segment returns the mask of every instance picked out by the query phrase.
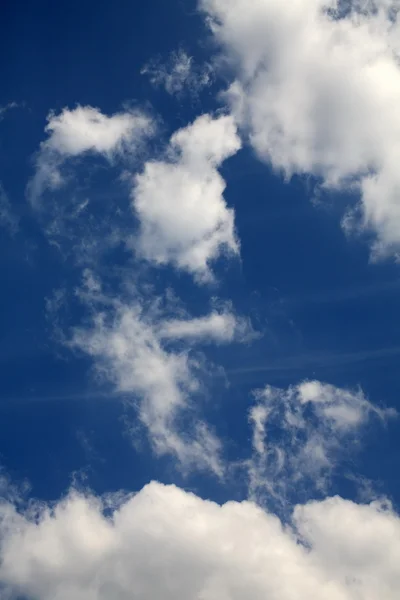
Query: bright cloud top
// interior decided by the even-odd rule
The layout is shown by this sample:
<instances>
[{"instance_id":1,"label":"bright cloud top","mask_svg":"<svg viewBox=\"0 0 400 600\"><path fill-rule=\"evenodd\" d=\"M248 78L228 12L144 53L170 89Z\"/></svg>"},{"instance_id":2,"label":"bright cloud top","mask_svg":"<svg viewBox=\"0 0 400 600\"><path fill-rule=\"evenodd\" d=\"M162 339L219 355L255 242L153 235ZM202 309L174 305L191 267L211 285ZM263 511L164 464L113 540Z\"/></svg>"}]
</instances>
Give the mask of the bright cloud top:
<instances>
[{"instance_id":1,"label":"bright cloud top","mask_svg":"<svg viewBox=\"0 0 400 600\"><path fill-rule=\"evenodd\" d=\"M28 187L28 196L34 204L46 188L56 189L63 184L63 177L60 170L63 162L68 158L75 157L88 152L98 153L110 160L117 154L125 151L132 152L137 144L142 140L144 135L151 133L153 125L150 119L142 113L126 111L109 116L103 114L99 109L88 106L78 106L72 110L65 108L60 114L50 113L48 117L48 123L45 130L48 135L47 141L42 142L36 161L36 172Z\"/></svg>"},{"instance_id":2,"label":"bright cloud top","mask_svg":"<svg viewBox=\"0 0 400 600\"><path fill-rule=\"evenodd\" d=\"M235 235L233 210L228 208L223 196L225 183L217 169L223 161L237 152L241 145L233 119L229 116L213 118L209 115L202 115L193 124L174 133L171 138L166 161L151 161L146 163L143 173L136 176L133 194L133 205L140 223L139 237L135 239L135 248L142 257L158 265L172 264L177 268L190 272L199 280L209 280L212 276L209 264L223 252L238 253L238 245Z\"/></svg>"},{"instance_id":3,"label":"bright cloud top","mask_svg":"<svg viewBox=\"0 0 400 600\"><path fill-rule=\"evenodd\" d=\"M383 422L397 414L393 409L385 409L374 406L365 396L362 390L353 391L317 381L306 381L285 390L268 386L255 393L257 403L250 411L250 422L253 428L253 443L254 455L249 464L250 494L255 497L265 497L265 493L279 501L287 502L289 496L295 495L305 487L310 495L310 490L325 490L331 476L341 459L345 458L342 451L345 446L347 451L357 442L364 427L374 417Z\"/></svg>"},{"instance_id":4,"label":"bright cloud top","mask_svg":"<svg viewBox=\"0 0 400 600\"><path fill-rule=\"evenodd\" d=\"M59 115L51 114L48 118L48 124L45 129L49 136L48 140L44 143L46 148L62 155L73 156L89 151L93 151L104 154L111 154L121 148L124 143L129 143L134 135L148 125L148 120L142 115L128 112L115 114L109 117L101 113L98 109L89 106L83 107L79 106L73 110L64 109Z\"/></svg>"},{"instance_id":5,"label":"bright cloud top","mask_svg":"<svg viewBox=\"0 0 400 600\"><path fill-rule=\"evenodd\" d=\"M109 600L148 600L184 598L188 600L240 600L247 598L278 600L298 600L322 598L326 600L397 600L400 587L399 561L400 555L400 518L385 502L360 505L336 497L295 507L292 526L283 526L277 518L249 502L231 502L221 506L174 487L152 483L112 511L112 517L104 517L106 506L98 498L72 493L53 508L42 506L25 514L17 512L12 504L2 503L0 510L1 522L0 579L6 591L42 600Z\"/></svg>"},{"instance_id":6,"label":"bright cloud top","mask_svg":"<svg viewBox=\"0 0 400 600\"><path fill-rule=\"evenodd\" d=\"M328 423L334 428L343 431L363 425L368 419L372 415L378 416L381 420L385 419L396 414L393 409L384 409L374 406L371 402L366 399L362 390L354 391L336 387L332 385L319 382L314 380L301 383L297 388L297 395L298 399L302 405L312 404L315 411L321 419Z\"/></svg>"},{"instance_id":7,"label":"bright cloud top","mask_svg":"<svg viewBox=\"0 0 400 600\"><path fill-rule=\"evenodd\" d=\"M398 165L400 157L400 67L400 26L397 0L378 0L339 3L335 0L296 0L289 3L278 0L260 0L250 3L245 0L202 0L201 5L211 17L211 28L237 70L237 79L230 88L227 97L237 119L249 132L251 142L260 157L289 177L295 173L310 173L321 178L326 187L357 191L361 194L360 212L363 226L376 230L375 255L398 250L400 242L400 179ZM346 216L345 222L348 227L353 220Z\"/></svg>"}]
</instances>

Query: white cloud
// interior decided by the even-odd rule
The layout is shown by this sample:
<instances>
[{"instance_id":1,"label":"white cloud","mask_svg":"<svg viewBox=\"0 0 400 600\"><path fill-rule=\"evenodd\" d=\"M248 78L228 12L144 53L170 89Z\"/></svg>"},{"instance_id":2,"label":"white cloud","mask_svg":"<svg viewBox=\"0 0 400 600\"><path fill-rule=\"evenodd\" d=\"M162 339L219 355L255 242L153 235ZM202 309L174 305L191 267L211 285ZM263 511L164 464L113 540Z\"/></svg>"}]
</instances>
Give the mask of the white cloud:
<instances>
[{"instance_id":1,"label":"white cloud","mask_svg":"<svg viewBox=\"0 0 400 600\"><path fill-rule=\"evenodd\" d=\"M319 382L314 380L301 383L297 388L298 398L303 405L311 403L319 417L323 420L331 423L334 428L342 431L358 427L367 421L372 413L384 420L387 416L394 416L395 412L391 409L383 409L373 406L365 397L361 390L356 391L352 391Z\"/></svg>"},{"instance_id":2,"label":"white cloud","mask_svg":"<svg viewBox=\"0 0 400 600\"><path fill-rule=\"evenodd\" d=\"M11 204L2 184L0 183L0 225L4 227L11 235L15 235L19 229L19 218L13 211Z\"/></svg>"},{"instance_id":3,"label":"white cloud","mask_svg":"<svg viewBox=\"0 0 400 600\"><path fill-rule=\"evenodd\" d=\"M293 514L293 524L282 525L278 519L250 502L230 502L221 506L174 487L153 482L132 497L123 499L108 518L104 516L104 509L110 514L110 502L102 503L101 499L72 492L52 508L45 506L33 507L25 513L17 513L12 504L2 503L0 510L1 559L0 578L6 598L21 595L42 600L136 600L154 600L184 598L188 600L240 600L244 599L293 600L317 599L332 600L397 600L400 587L400 518L387 504L359 505L337 497L296 507Z\"/></svg>"},{"instance_id":4,"label":"white cloud","mask_svg":"<svg viewBox=\"0 0 400 600\"><path fill-rule=\"evenodd\" d=\"M17 108L19 108L24 105L22 105L14 101L4 105L0 106L0 122L4 117L5 113L6 113L10 110Z\"/></svg>"},{"instance_id":5,"label":"white cloud","mask_svg":"<svg viewBox=\"0 0 400 600\"><path fill-rule=\"evenodd\" d=\"M165 320L160 327L159 334L162 339L179 339L195 341L198 340L210 341L218 343L227 343L235 340L244 341L253 338L255 334L248 320L239 318L232 313L227 311L221 312L213 311L209 315L197 318L187 319L173 319Z\"/></svg>"},{"instance_id":6,"label":"white cloud","mask_svg":"<svg viewBox=\"0 0 400 600\"><path fill-rule=\"evenodd\" d=\"M223 47L238 77L226 94L236 118L249 133L251 143L261 158L289 177L295 173L310 173L321 178L325 186L359 192L361 196L360 214L363 226L375 230L377 237L374 253L397 252L400 244L400 178L398 166L400 155L400 27L398 0L372 0L352 2L338 2L334 0L294 0L289 3L278 0L201 0L201 5L211 18L210 23L216 37Z\"/></svg>"},{"instance_id":7,"label":"white cloud","mask_svg":"<svg viewBox=\"0 0 400 600\"><path fill-rule=\"evenodd\" d=\"M118 306L112 316L103 312L96 314L92 328L85 329L77 328L72 341L73 346L78 347L94 358L98 372L113 384L118 391L133 395L137 398L139 417L142 423L146 427L151 443L158 454L172 454L180 461L184 468L195 465L221 474L221 467L219 457L219 442L197 416L192 427L185 434L180 431L177 420L184 412L194 408L191 404L191 399L199 390L200 384L196 376L196 363L190 359L187 351L176 352L164 349L157 335L155 326L146 317L140 304L129 306Z\"/></svg>"},{"instance_id":8,"label":"white cloud","mask_svg":"<svg viewBox=\"0 0 400 600\"><path fill-rule=\"evenodd\" d=\"M100 283L87 272L85 286L79 293L81 300L91 308L93 318L90 324L74 329L70 345L83 351L94 359L97 373L114 385L116 390L134 397L141 423L145 426L154 449L159 454L173 454L185 469L192 466L213 471L216 475L221 475L223 470L220 456L220 443L200 417L195 402L204 392L202 381L203 363L193 351L195 342L214 342L245 341L254 334L247 321L239 318L227 310L220 314L215 311L209 315L195 319L170 317L171 310L166 311L160 298L147 299L137 294L127 303L103 297ZM185 429L179 424L185 418Z\"/></svg>"},{"instance_id":9,"label":"white cloud","mask_svg":"<svg viewBox=\"0 0 400 600\"><path fill-rule=\"evenodd\" d=\"M349 450L350 445L358 442L362 429L371 419L376 418L382 422L397 414L394 410L375 407L365 396L361 389L353 391L317 381L306 381L285 390L269 386L255 393L257 403L250 411L250 422L253 428L253 458L247 465L248 469L251 495L257 497L267 494L279 501L287 501L288 495L293 496L305 487L310 491L311 489L324 490L338 463L344 458L343 449Z\"/></svg>"},{"instance_id":10,"label":"white cloud","mask_svg":"<svg viewBox=\"0 0 400 600\"><path fill-rule=\"evenodd\" d=\"M60 114L50 113L48 117L48 123L45 130L49 137L41 145L36 161L36 172L27 189L29 200L35 204L46 189L58 189L64 182L60 167L66 159L90 152L98 153L110 160L115 156L123 152L132 152L141 141L145 135L149 135L153 129L152 121L145 115L137 111L127 111L108 116L103 114L99 109L88 106L78 106L72 110L64 108Z\"/></svg>"},{"instance_id":11,"label":"white cloud","mask_svg":"<svg viewBox=\"0 0 400 600\"><path fill-rule=\"evenodd\" d=\"M66 156L75 156L88 151L92 151L108 155L118 151L123 145L131 142L134 135L140 132L149 125L148 119L142 115L128 112L115 114L109 117L101 113L98 109L89 106L83 107L79 106L73 110L64 109L59 115L51 114L48 118L48 124L45 129L49 136L44 144L46 148Z\"/></svg>"},{"instance_id":12,"label":"white cloud","mask_svg":"<svg viewBox=\"0 0 400 600\"><path fill-rule=\"evenodd\" d=\"M142 257L159 265L171 263L176 267L194 274L198 280L209 280L212 276L209 266L211 261L224 252L238 253L238 244L235 236L233 210L228 208L223 196L225 182L217 170L223 161L237 152L241 145L232 117L226 116L213 118L209 115L202 115L193 124L176 132L171 138L166 161L151 161L146 163L143 173L136 176L133 194L133 205L140 223L139 235L134 242L136 250Z\"/></svg>"},{"instance_id":13,"label":"white cloud","mask_svg":"<svg viewBox=\"0 0 400 600\"><path fill-rule=\"evenodd\" d=\"M180 96L185 90L193 96L197 96L201 89L211 84L213 77L211 65L206 64L201 67L195 64L192 57L187 54L184 50L180 50L172 53L166 63L163 63L158 60L154 60L149 63L142 69L141 74L149 76L151 83L156 87L164 87L168 94Z\"/></svg>"}]
</instances>

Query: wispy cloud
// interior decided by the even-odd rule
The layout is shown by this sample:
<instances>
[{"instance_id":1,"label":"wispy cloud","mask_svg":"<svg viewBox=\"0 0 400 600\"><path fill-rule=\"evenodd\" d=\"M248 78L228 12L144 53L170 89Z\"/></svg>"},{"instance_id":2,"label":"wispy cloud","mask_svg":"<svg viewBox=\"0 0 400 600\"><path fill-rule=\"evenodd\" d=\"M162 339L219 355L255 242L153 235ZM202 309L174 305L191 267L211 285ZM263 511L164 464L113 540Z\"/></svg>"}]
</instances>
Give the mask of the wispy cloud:
<instances>
[{"instance_id":1,"label":"wispy cloud","mask_svg":"<svg viewBox=\"0 0 400 600\"><path fill-rule=\"evenodd\" d=\"M344 288L340 287L315 292L305 293L300 293L290 296L282 296L279 300L279 304L290 305L301 305L334 304L343 303L371 298L398 291L400 290L400 278L393 278L395 279L355 285L350 285Z\"/></svg>"},{"instance_id":2,"label":"wispy cloud","mask_svg":"<svg viewBox=\"0 0 400 600\"><path fill-rule=\"evenodd\" d=\"M175 52L173 51L166 62L160 59L154 59L145 65L141 70L141 74L148 76L152 84L156 87L163 87L168 94L181 97L185 92L196 97L203 88L209 86L213 81L213 70L210 64L197 65L194 61L193 57L190 56L182 49Z\"/></svg>"},{"instance_id":3,"label":"wispy cloud","mask_svg":"<svg viewBox=\"0 0 400 600\"><path fill-rule=\"evenodd\" d=\"M202 317L187 319L166 319L161 325L159 332L160 339L187 340L193 343L197 341L211 342L221 344L237 341L251 341L260 335L253 330L249 319L238 317L229 308L224 308L220 311L214 310L208 315Z\"/></svg>"},{"instance_id":4,"label":"wispy cloud","mask_svg":"<svg viewBox=\"0 0 400 600\"><path fill-rule=\"evenodd\" d=\"M260 373L284 373L286 374L297 373L302 370L331 369L349 369L351 365L355 365L365 362L376 362L393 357L397 357L400 353L400 346L393 346L384 348L360 350L354 352L330 353L323 352L298 354L290 356L272 357L267 361L257 364L237 366L231 368L227 367L227 373L231 376L243 376Z\"/></svg>"},{"instance_id":5,"label":"wispy cloud","mask_svg":"<svg viewBox=\"0 0 400 600\"><path fill-rule=\"evenodd\" d=\"M20 103L18 103L14 101L2 106L0 106L0 121L2 120L7 112L14 109L23 107L24 105Z\"/></svg>"},{"instance_id":6,"label":"wispy cloud","mask_svg":"<svg viewBox=\"0 0 400 600\"><path fill-rule=\"evenodd\" d=\"M104 380L112 383L117 392L127 395L137 408L140 420L147 431L154 450L159 454L170 454L176 457L184 469L192 466L209 469L220 476L223 470L220 455L220 442L201 418L201 413L195 403L203 397L203 357L193 351L196 343L244 341L252 330L248 323L227 310L192 319L186 315L173 315L174 305L166 310L158 297L147 299L139 293L134 293L130 300L121 300L104 296L100 284L89 273L86 278L86 284L80 293L82 299L90 309L92 316L90 322L73 330L68 346L83 351L93 358L97 374Z\"/></svg>"},{"instance_id":7,"label":"wispy cloud","mask_svg":"<svg viewBox=\"0 0 400 600\"><path fill-rule=\"evenodd\" d=\"M107 116L98 109L90 106L78 106L74 109L64 108L60 114L50 112L47 119L48 123L44 131L49 135L42 144L36 158L36 171L27 188L27 194L30 201L34 206L38 207L41 195L47 190L58 190L64 183L64 178L62 172L62 165L67 160L89 152L101 155L109 160L124 152L133 153L145 137L153 133L153 122L148 116L138 111L126 111Z\"/></svg>"},{"instance_id":8,"label":"wispy cloud","mask_svg":"<svg viewBox=\"0 0 400 600\"><path fill-rule=\"evenodd\" d=\"M14 212L8 197L1 182L0 183L0 225L6 229L11 235L15 235L19 229L19 218Z\"/></svg>"},{"instance_id":9,"label":"wispy cloud","mask_svg":"<svg viewBox=\"0 0 400 600\"><path fill-rule=\"evenodd\" d=\"M344 449L356 448L362 431L367 423L374 418L383 423L397 414L395 410L381 408L373 405L365 396L361 389L355 391L311 380L285 390L268 386L255 393L256 403L249 413L250 422L253 429L253 459L248 463L250 496L265 501L269 497L284 504L307 488L308 497L315 491L326 492L328 483L338 464L344 457Z\"/></svg>"}]
</instances>

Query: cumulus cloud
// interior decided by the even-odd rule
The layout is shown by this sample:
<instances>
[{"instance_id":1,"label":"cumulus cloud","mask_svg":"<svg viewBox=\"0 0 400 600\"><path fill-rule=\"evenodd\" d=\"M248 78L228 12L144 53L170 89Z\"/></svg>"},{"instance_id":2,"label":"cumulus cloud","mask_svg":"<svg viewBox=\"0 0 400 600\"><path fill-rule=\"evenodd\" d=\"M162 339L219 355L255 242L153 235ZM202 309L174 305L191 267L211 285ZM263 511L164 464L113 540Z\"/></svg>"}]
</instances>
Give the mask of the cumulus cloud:
<instances>
[{"instance_id":1,"label":"cumulus cloud","mask_svg":"<svg viewBox=\"0 0 400 600\"><path fill-rule=\"evenodd\" d=\"M357 445L361 433L366 424L375 418L382 422L396 415L396 410L375 407L365 396L361 389L355 391L316 381L305 381L285 390L269 386L255 393L257 403L251 408L249 416L253 431L253 445L254 455L249 464L250 494L255 497L263 497L266 493L277 500L286 502L289 496L294 495L304 488L325 491L327 484L337 465L344 458L343 451L345 447L347 452L351 446Z\"/></svg>"},{"instance_id":2,"label":"cumulus cloud","mask_svg":"<svg viewBox=\"0 0 400 600\"><path fill-rule=\"evenodd\" d=\"M124 152L132 152L136 145L140 143L144 136L150 134L153 128L152 121L145 115L137 111L127 111L108 116L102 113L99 109L89 106L78 106L72 110L65 108L58 114L51 112L48 116L48 121L45 131L49 137L42 143L36 159L36 172L27 189L28 197L34 205L46 189L53 190L63 186L64 180L61 170L63 162L68 159L89 152L100 154L110 160L115 156Z\"/></svg>"},{"instance_id":3,"label":"cumulus cloud","mask_svg":"<svg viewBox=\"0 0 400 600\"><path fill-rule=\"evenodd\" d=\"M235 235L233 210L227 207L223 196L225 182L217 170L221 163L239 150L241 143L232 117L226 116L215 118L204 114L192 124L174 133L170 141L167 160L147 162L143 172L136 176L133 194L133 206L140 223L139 233L134 242L137 252L144 258L158 265L171 264L178 268L192 273L199 281L212 279L210 263L224 252L238 254L238 243Z\"/></svg>"},{"instance_id":4,"label":"cumulus cloud","mask_svg":"<svg viewBox=\"0 0 400 600\"><path fill-rule=\"evenodd\" d=\"M180 96L185 91L195 96L205 87L211 85L213 78L213 74L211 65L207 64L199 66L194 63L193 57L190 56L182 49L172 53L166 63L159 60L155 60L151 61L141 70L141 74L147 75L152 83L155 87L164 87L168 94Z\"/></svg>"},{"instance_id":5,"label":"cumulus cloud","mask_svg":"<svg viewBox=\"0 0 400 600\"><path fill-rule=\"evenodd\" d=\"M248 502L230 502L221 506L174 487L153 482L132 497L124 499L113 507L98 498L73 492L54 506L33 506L25 512L16 510L11 503L2 503L0 509L0 580L7 598L21 596L43 600L109 600L148 600L184 598L190 600L244 599L297 600L320 598L327 600L397 600L400 583L398 564L400 553L400 519L388 503L356 504L338 497L295 507L290 524L283 525L275 516Z\"/></svg>"},{"instance_id":6,"label":"cumulus cloud","mask_svg":"<svg viewBox=\"0 0 400 600\"><path fill-rule=\"evenodd\" d=\"M200 417L195 401L204 393L201 375L203 369L201 358L193 352L194 344L208 342L224 343L245 340L253 333L248 322L227 311L219 313L215 311L203 317L191 318L186 315L170 316L161 305L161 300L156 298L149 300L137 294L131 301L124 302L107 298L102 295L100 283L88 272L82 298L92 308L92 320L90 324L74 329L70 345L83 351L94 359L97 373L114 385L117 391L134 397L140 420L146 429L154 449L159 454L171 454L179 460L184 469L191 466L212 470L217 476L222 474L219 441ZM182 428L183 417L186 425Z\"/></svg>"},{"instance_id":7,"label":"cumulus cloud","mask_svg":"<svg viewBox=\"0 0 400 600\"><path fill-rule=\"evenodd\" d=\"M398 165L400 154L400 35L399 5L397 0L372 0L340 3L336 0L296 0L289 3L278 0L259 0L250 3L245 0L201 0L200 4L209 17L209 23L237 76L226 96L237 119L248 132L250 141L260 157L289 178L293 174L313 174L328 188L357 192L362 200L351 220L348 215L345 220L347 226L352 221L376 232L375 255L398 251L400 243L400 179Z\"/></svg>"}]
</instances>

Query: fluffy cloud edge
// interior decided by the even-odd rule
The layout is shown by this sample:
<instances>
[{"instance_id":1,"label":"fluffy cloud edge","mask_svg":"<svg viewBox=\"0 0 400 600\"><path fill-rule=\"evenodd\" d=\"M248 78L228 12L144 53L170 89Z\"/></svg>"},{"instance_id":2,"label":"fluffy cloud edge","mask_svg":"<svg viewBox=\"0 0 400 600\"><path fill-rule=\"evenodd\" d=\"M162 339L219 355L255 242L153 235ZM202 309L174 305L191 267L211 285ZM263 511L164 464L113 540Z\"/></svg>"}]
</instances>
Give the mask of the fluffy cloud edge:
<instances>
[{"instance_id":1,"label":"fluffy cloud edge","mask_svg":"<svg viewBox=\"0 0 400 600\"><path fill-rule=\"evenodd\" d=\"M244 463L248 473L250 497L260 501L264 498L273 499L278 507L290 505L299 494L327 493L332 476L345 457L344 451L357 450L367 425L376 422L383 425L398 415L394 409L375 406L360 388L354 390L315 380L306 380L285 389L267 386L254 392L255 402L249 411L249 420L252 430L253 457Z\"/></svg>"},{"instance_id":2,"label":"fluffy cloud edge","mask_svg":"<svg viewBox=\"0 0 400 600\"><path fill-rule=\"evenodd\" d=\"M229 114L215 117L205 113L189 125L173 134L166 152L166 160L150 161L146 163L142 172L135 176L132 194L132 206L140 224L138 236L133 240L133 245L139 256L158 266L169 265L192 274L199 283L214 280L210 264L223 254L238 255L239 246L234 227L234 212L227 205L223 195L226 184L217 169L224 161L235 154L242 147L233 118Z\"/></svg>"},{"instance_id":3,"label":"fluffy cloud edge","mask_svg":"<svg viewBox=\"0 0 400 600\"><path fill-rule=\"evenodd\" d=\"M365 2L338 2L334 0L297 0L289 5L278 0L266 0L249 4L244 0L201 0L199 6L206 15L208 24L232 70L234 80L225 95L225 100L258 156L288 179L294 174L312 174L326 189L349 193L354 198L359 198L358 206L351 204L344 220L347 231L353 227L376 234L372 249L373 259L397 254L400 248L398 194L400 183L397 166L400 153L400 122L397 107L400 102L400 27L398 0L373 0Z\"/></svg>"},{"instance_id":4,"label":"fluffy cloud edge","mask_svg":"<svg viewBox=\"0 0 400 600\"><path fill-rule=\"evenodd\" d=\"M202 351L204 344L250 343L259 334L253 330L250 320L236 314L230 304L216 306L207 314L192 318L174 295L152 296L137 286L122 298L110 297L104 292L102 282L88 269L84 275L83 284L75 293L88 312L88 317L81 324L70 329L63 343L74 351L83 352L92 359L96 376L127 398L131 398L141 423L145 429L152 447L156 454L173 456L184 472L191 468L207 470L222 478L224 472L221 442L208 424L201 418L201 407L206 395L210 374L216 367L209 362ZM184 431L179 424L183 417L186 424Z\"/></svg>"},{"instance_id":5,"label":"fluffy cloud edge","mask_svg":"<svg viewBox=\"0 0 400 600\"><path fill-rule=\"evenodd\" d=\"M35 158L35 174L28 184L27 189L27 196L32 205L36 208L40 207L40 200L43 193L47 190L53 191L59 189L65 182L62 172L62 165L69 159L89 153L101 155L110 161L117 156L134 153L144 139L154 134L156 122L141 110L125 110L108 116L95 107L77 105L74 109L64 108L58 113L52 112L48 113L46 129L47 139L41 143L39 150Z\"/></svg>"},{"instance_id":6,"label":"fluffy cloud edge","mask_svg":"<svg viewBox=\"0 0 400 600\"><path fill-rule=\"evenodd\" d=\"M62 500L52 505L31 505L27 511L17 510L11 502L0 504L0 579L4 591L13 597L17 594L48 600L64 600L68 598L102 600L111 596L117 600L171 598L182 597L195 600L215 600L219 598L269 598L273 600L300 600L317 597L329 600L371 600L378 597L390 600L397 598L400 581L397 565L400 552L400 519L386 500L363 505L338 497L296 506L289 523L281 523L277 517L250 502L229 502L221 506L175 487L153 482L137 493L111 505L92 495L72 491Z\"/></svg>"}]
</instances>

